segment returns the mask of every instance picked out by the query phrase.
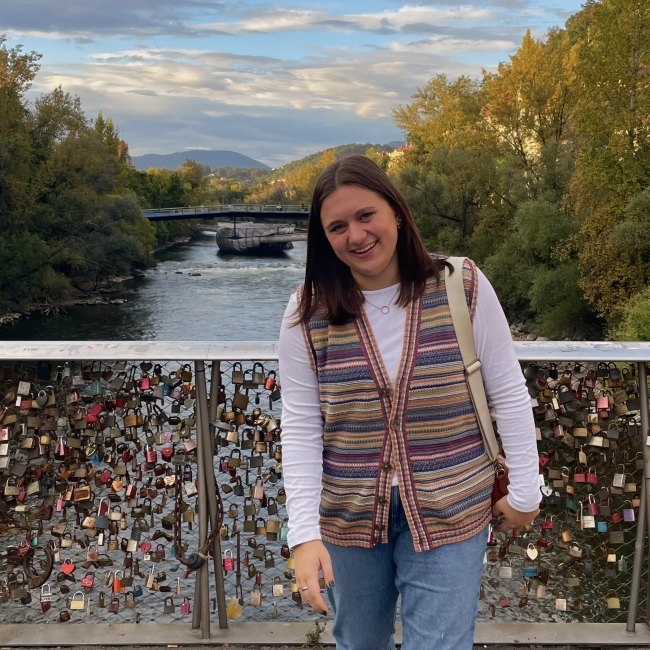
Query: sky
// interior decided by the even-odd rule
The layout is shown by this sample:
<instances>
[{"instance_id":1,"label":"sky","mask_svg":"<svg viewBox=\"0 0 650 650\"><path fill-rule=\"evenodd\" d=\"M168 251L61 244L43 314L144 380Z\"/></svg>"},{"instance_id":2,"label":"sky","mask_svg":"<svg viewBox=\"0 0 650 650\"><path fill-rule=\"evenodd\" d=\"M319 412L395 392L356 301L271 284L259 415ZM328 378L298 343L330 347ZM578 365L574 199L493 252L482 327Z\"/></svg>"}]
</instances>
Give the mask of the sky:
<instances>
[{"instance_id":1,"label":"sky","mask_svg":"<svg viewBox=\"0 0 650 650\"><path fill-rule=\"evenodd\" d=\"M321 2L230 0L0 0L0 34L6 34L8 47L19 45L42 54L41 70L33 86L32 95L60 87L80 97L87 116L93 118L100 111L113 118L133 155L200 149L225 149L240 152L275 167L326 148L353 142L385 143L405 139L392 120L392 109L408 103L413 93L436 74L480 76L482 69L493 69L515 52L527 28L539 39L553 26L563 26L569 16L581 8L581 0L486 0L473 4L460 0L431 0L409 4L398 0L325 0Z\"/></svg>"}]
</instances>

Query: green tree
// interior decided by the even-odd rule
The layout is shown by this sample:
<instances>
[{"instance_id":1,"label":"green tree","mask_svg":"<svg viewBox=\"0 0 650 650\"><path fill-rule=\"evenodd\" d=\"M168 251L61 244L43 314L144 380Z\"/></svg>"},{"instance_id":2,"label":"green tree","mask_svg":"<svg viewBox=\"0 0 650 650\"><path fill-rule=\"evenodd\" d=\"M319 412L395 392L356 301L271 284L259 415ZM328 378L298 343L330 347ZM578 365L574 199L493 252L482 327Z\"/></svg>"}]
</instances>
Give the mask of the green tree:
<instances>
[{"instance_id":1,"label":"green tree","mask_svg":"<svg viewBox=\"0 0 650 650\"><path fill-rule=\"evenodd\" d=\"M590 304L613 326L621 319L625 305L630 297L644 290L650 280L650 259L647 248L647 238L621 240L621 234L634 232L634 222L642 223L644 210L635 201L650 184L650 81L648 72L650 64L650 5L636 0L608 0L601 3L589 3L580 26L586 38L576 45L577 57L576 72L579 99L576 118L580 133L576 171L573 177L571 198L581 224L578 242L580 265L580 283Z\"/></svg>"}]
</instances>

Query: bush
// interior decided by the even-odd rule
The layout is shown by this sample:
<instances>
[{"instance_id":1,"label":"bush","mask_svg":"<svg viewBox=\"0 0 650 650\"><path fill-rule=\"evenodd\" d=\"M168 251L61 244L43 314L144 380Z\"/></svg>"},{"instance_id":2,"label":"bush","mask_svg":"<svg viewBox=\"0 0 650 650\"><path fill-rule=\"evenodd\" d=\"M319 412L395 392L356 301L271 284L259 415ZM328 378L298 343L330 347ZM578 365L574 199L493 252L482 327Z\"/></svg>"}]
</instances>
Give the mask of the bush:
<instances>
[{"instance_id":1,"label":"bush","mask_svg":"<svg viewBox=\"0 0 650 650\"><path fill-rule=\"evenodd\" d=\"M650 341L650 286L643 291L633 296L623 310L623 316L619 325L612 329L610 333L610 339L622 341Z\"/></svg>"}]
</instances>

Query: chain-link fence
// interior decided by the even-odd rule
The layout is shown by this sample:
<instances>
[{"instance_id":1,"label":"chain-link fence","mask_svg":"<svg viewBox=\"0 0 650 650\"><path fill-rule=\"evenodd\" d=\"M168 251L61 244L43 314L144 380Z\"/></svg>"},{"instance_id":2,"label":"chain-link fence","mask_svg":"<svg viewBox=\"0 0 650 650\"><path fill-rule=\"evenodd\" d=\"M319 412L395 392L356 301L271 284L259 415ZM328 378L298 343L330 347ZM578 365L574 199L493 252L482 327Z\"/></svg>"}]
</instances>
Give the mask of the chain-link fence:
<instances>
[{"instance_id":1,"label":"chain-link fence","mask_svg":"<svg viewBox=\"0 0 650 650\"><path fill-rule=\"evenodd\" d=\"M196 550L198 540L196 481L196 373L192 361L148 361L128 362L10 362L0 368L4 392L0 414L0 462L3 497L0 503L0 622L118 622L191 620L196 573L186 573L173 548L174 521L180 522L183 549ZM633 364L528 364L524 370L538 427L542 512L531 528L516 538L496 533L487 549L478 618L508 621L564 621L623 622L627 615L643 471L638 382ZM281 392L276 361L219 362L213 373L220 385L207 387L214 400L211 426L215 473L223 502L224 520L220 535L228 617L252 621L309 621L323 618L301 604L286 540L288 526L282 477ZM211 619L217 621L215 579L210 563ZM639 612L644 611L647 569L644 565Z\"/></svg>"}]
</instances>

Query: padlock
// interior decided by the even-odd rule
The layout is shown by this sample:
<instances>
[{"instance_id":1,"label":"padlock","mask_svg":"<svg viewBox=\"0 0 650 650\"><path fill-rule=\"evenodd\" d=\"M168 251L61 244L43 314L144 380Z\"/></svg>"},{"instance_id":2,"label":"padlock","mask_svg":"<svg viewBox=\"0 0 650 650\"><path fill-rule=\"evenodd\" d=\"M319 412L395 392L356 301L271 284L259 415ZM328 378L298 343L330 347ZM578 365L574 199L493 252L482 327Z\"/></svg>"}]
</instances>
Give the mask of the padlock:
<instances>
[{"instance_id":1,"label":"padlock","mask_svg":"<svg viewBox=\"0 0 650 650\"><path fill-rule=\"evenodd\" d=\"M627 500L623 503L623 521L630 523L635 521L635 513L631 501ZM628 504L628 507L625 505Z\"/></svg>"},{"instance_id":2,"label":"padlock","mask_svg":"<svg viewBox=\"0 0 650 650\"><path fill-rule=\"evenodd\" d=\"M512 579L512 569L510 561L508 558L504 558L500 563L498 575L499 579Z\"/></svg>"},{"instance_id":3,"label":"padlock","mask_svg":"<svg viewBox=\"0 0 650 650\"><path fill-rule=\"evenodd\" d=\"M251 593L250 598L250 603L252 606L261 607L262 598L261 585L255 584Z\"/></svg>"},{"instance_id":4,"label":"padlock","mask_svg":"<svg viewBox=\"0 0 650 650\"><path fill-rule=\"evenodd\" d=\"M624 465L619 465L615 474L612 481L612 486L618 488L623 488L625 483L625 470Z\"/></svg>"},{"instance_id":5,"label":"padlock","mask_svg":"<svg viewBox=\"0 0 650 650\"><path fill-rule=\"evenodd\" d=\"M555 607L556 611L560 611L565 612L567 611L567 600L564 591L558 590L556 594Z\"/></svg>"},{"instance_id":6,"label":"padlock","mask_svg":"<svg viewBox=\"0 0 650 650\"><path fill-rule=\"evenodd\" d=\"M235 560L232 556L232 551L228 548L225 552L224 550L223 567L224 571L233 571L235 568Z\"/></svg>"},{"instance_id":7,"label":"padlock","mask_svg":"<svg viewBox=\"0 0 650 650\"><path fill-rule=\"evenodd\" d=\"M146 463L155 465L157 462L157 451L152 445L148 444L145 448Z\"/></svg>"},{"instance_id":8,"label":"padlock","mask_svg":"<svg viewBox=\"0 0 650 650\"><path fill-rule=\"evenodd\" d=\"M273 578L272 592L274 597L282 597L284 593L284 587L281 581L280 577L277 576Z\"/></svg>"},{"instance_id":9,"label":"padlock","mask_svg":"<svg viewBox=\"0 0 650 650\"><path fill-rule=\"evenodd\" d=\"M611 590L607 593L606 597L607 609L620 609L620 600L617 596L615 590ZM610 596L611 593L614 596Z\"/></svg>"},{"instance_id":10,"label":"padlock","mask_svg":"<svg viewBox=\"0 0 650 650\"><path fill-rule=\"evenodd\" d=\"M78 591L74 593L70 602L69 609L78 611L85 609L85 597L82 591ZM78 595L81 598L77 598Z\"/></svg>"},{"instance_id":11,"label":"padlock","mask_svg":"<svg viewBox=\"0 0 650 650\"><path fill-rule=\"evenodd\" d=\"M185 616L185 615L189 615L191 612L190 599L187 597L185 597L182 604L181 605L181 614Z\"/></svg>"}]
</instances>

